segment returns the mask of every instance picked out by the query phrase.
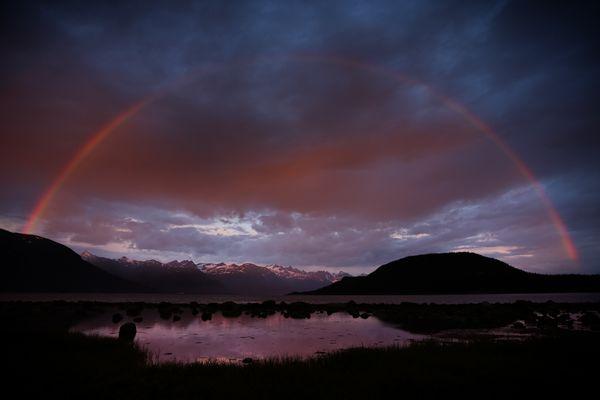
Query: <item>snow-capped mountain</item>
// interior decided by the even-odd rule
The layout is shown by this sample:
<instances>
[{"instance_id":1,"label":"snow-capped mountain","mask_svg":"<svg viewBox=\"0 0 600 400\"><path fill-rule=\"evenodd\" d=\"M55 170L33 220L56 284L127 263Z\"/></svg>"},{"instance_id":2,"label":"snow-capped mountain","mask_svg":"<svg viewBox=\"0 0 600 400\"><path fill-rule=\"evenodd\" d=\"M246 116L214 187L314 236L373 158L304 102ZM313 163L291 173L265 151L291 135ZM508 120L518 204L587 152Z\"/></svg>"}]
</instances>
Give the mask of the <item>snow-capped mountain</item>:
<instances>
[{"instance_id":1,"label":"snow-capped mountain","mask_svg":"<svg viewBox=\"0 0 600 400\"><path fill-rule=\"evenodd\" d=\"M198 267L195 263L190 260L181 260L183 261L174 260L167 263L162 263L159 261L152 259L143 261L131 259L127 257L122 257L118 259L112 261L116 261L121 265L133 268L138 267L157 267L174 268L183 269L187 268L192 269L198 269ZM81 255L84 259L100 258L85 250Z\"/></svg>"},{"instance_id":2,"label":"snow-capped mountain","mask_svg":"<svg viewBox=\"0 0 600 400\"><path fill-rule=\"evenodd\" d=\"M193 261L173 261L166 264L156 260L148 260L142 261L134 260L124 257L115 260L96 256L89 252L84 252L80 256L90 263L112 274L136 283L152 291L175 293L195 293L214 294L227 292L219 281L202 272Z\"/></svg>"},{"instance_id":3,"label":"snow-capped mountain","mask_svg":"<svg viewBox=\"0 0 600 400\"><path fill-rule=\"evenodd\" d=\"M213 275L244 274L256 274L264 276L270 276L273 274L283 279L304 280L314 280L329 283L335 282L346 276L351 276L344 272L333 273L326 271L307 271L289 266L284 266L273 264L262 266L250 263L236 264L216 263L210 263L206 264L197 264L203 272Z\"/></svg>"},{"instance_id":4,"label":"snow-capped mountain","mask_svg":"<svg viewBox=\"0 0 600 400\"><path fill-rule=\"evenodd\" d=\"M304 291L308 288L319 288L335 282L348 274L341 272L335 274L325 271L306 271L288 266L273 265L261 266L250 263L237 264L217 263L199 264L201 271L210 276L216 278L235 293L252 294L283 294L296 291Z\"/></svg>"},{"instance_id":5,"label":"snow-capped mountain","mask_svg":"<svg viewBox=\"0 0 600 400\"><path fill-rule=\"evenodd\" d=\"M267 268L282 278L291 279L308 280L310 279L330 283L336 282L346 276L350 276L350 274L342 271L335 273L321 270L317 271L305 271L289 266L287 267L274 264L265 266Z\"/></svg>"},{"instance_id":6,"label":"snow-capped mountain","mask_svg":"<svg viewBox=\"0 0 600 400\"><path fill-rule=\"evenodd\" d=\"M197 264L189 260L173 261L165 263L155 260L138 261L124 257L114 260L96 256L87 251L81 254L83 259L109 272L160 291L174 291L196 293L219 293L264 295L271 294L283 294L295 291L305 291L317 289L335 282L350 274L342 272L334 273L326 271L306 271L289 266L273 265L262 266L251 263L203 263Z\"/></svg>"},{"instance_id":7,"label":"snow-capped mountain","mask_svg":"<svg viewBox=\"0 0 600 400\"><path fill-rule=\"evenodd\" d=\"M200 270L208 274L218 276L224 276L236 274L251 274L259 276L270 276L274 273L267 268L250 263L237 264L215 263L209 263L207 264L199 264Z\"/></svg>"}]
</instances>

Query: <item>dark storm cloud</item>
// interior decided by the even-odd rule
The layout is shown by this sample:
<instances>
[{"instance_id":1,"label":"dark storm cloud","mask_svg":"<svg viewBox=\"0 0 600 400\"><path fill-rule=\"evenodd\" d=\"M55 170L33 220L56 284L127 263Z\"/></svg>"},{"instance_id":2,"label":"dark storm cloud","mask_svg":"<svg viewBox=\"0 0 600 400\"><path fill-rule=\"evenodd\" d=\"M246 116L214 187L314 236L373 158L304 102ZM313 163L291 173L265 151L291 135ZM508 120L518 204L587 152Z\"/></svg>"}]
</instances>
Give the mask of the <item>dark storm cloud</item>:
<instances>
[{"instance_id":1,"label":"dark storm cloud","mask_svg":"<svg viewBox=\"0 0 600 400\"><path fill-rule=\"evenodd\" d=\"M422 86L407 84L369 70L336 63L333 56L381 65L420 80L466 106L490 124L521 156L548 189L580 248L584 270L599 270L597 195L599 100L597 5L593 2L574 3L421 1L317 2L195 2L170 3L154 2L21 2L2 6L1 146L0 183L13 189L0 194L0 220L6 227L24 219L43 189L89 135L133 102L162 89L164 95L126 124L96 150L73 175L45 215L45 234L79 244L132 251L179 252L189 256L311 265L366 267L415 252L474 248L533 269L568 270L568 263L540 202L533 193L517 195L528 183L510 161L483 135Z\"/></svg>"}]
</instances>

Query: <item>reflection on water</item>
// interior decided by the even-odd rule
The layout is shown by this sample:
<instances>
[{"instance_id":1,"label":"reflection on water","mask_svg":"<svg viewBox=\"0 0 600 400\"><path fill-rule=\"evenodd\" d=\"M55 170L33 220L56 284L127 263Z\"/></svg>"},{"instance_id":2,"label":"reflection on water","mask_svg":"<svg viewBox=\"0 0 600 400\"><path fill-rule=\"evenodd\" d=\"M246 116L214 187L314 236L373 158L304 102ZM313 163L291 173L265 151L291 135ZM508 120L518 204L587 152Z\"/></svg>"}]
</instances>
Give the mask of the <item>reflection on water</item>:
<instances>
[{"instance_id":1,"label":"reflection on water","mask_svg":"<svg viewBox=\"0 0 600 400\"><path fill-rule=\"evenodd\" d=\"M214 314L212 320L204 321L185 312L181 320L176 322L160 319L156 310L144 310L143 321L137 324L138 331L136 341L155 355L159 362L178 360L186 362L211 360L230 361L240 361L246 358L262 358L288 356L310 356L348 347L396 345L404 344L411 339L418 339L422 337L387 325L373 317L366 319L354 318L346 313L336 313L332 315L313 313L310 319L299 319L285 318L279 313L263 318L255 318L245 315L235 318L227 318L218 313ZM120 324L112 324L110 314L87 320L75 326L73 330L91 334L117 337Z\"/></svg>"}]
</instances>

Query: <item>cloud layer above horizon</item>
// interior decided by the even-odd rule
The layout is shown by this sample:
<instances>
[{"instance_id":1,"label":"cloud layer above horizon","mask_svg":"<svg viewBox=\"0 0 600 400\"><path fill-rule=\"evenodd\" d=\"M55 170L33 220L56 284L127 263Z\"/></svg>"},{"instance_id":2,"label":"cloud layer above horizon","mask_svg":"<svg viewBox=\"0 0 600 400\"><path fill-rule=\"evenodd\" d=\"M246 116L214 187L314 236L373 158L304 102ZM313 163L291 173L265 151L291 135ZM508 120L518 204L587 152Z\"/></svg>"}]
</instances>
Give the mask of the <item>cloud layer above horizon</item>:
<instances>
[{"instance_id":1,"label":"cloud layer above horizon","mask_svg":"<svg viewBox=\"0 0 600 400\"><path fill-rule=\"evenodd\" d=\"M477 251L532 271L559 272L600 272L598 168L600 91L598 7L593 3L536 6L528 2L326 2L209 2L128 4L27 1L2 7L2 121L0 172L0 227L19 231L44 190L92 134L136 101L160 93L158 98L113 132L70 177L44 214L36 232L82 250L87 249L102 255L204 261L275 263L366 272L383 263L410 254L443 251ZM485 135L435 94L443 93L487 122L535 173L567 225L582 258L578 264L570 260L540 198L513 162Z\"/></svg>"}]
</instances>

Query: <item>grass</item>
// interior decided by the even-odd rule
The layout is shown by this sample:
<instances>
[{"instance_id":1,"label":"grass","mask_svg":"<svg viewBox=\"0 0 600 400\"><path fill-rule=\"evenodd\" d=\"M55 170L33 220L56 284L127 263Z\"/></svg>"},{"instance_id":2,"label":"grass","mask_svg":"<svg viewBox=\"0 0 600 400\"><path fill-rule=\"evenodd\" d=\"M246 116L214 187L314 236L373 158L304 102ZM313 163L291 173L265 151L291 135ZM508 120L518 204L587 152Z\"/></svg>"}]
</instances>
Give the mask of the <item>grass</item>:
<instances>
[{"instance_id":1,"label":"grass","mask_svg":"<svg viewBox=\"0 0 600 400\"><path fill-rule=\"evenodd\" d=\"M600 359L600 336L593 332L577 332L553 329L544 335L517 342L486 340L463 342L424 341L403 347L349 349L306 360L288 358L257 361L249 365L195 364L155 364L147 354L137 346L114 339L84 336L64 329L73 321L101 311L98 306L66 304L23 304L3 304L2 313L5 322L1 334L4 388L15 388L19 397L39 396L69 398L152 399L224 399L233 398L256 399L328 399L435 398L458 396L465 398L551 397L583 395L587 389L596 391L597 364ZM441 315L460 315L460 305L446 310ZM442 311L435 307L424 315L435 315ZM466 315L476 315L481 309L466 311ZM553 306L546 310L551 314Z\"/></svg>"}]
</instances>

